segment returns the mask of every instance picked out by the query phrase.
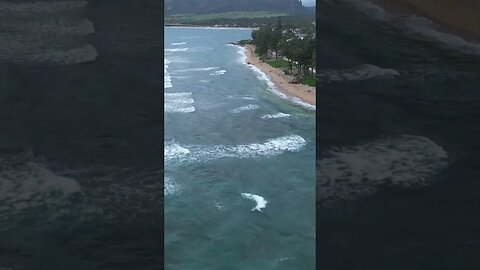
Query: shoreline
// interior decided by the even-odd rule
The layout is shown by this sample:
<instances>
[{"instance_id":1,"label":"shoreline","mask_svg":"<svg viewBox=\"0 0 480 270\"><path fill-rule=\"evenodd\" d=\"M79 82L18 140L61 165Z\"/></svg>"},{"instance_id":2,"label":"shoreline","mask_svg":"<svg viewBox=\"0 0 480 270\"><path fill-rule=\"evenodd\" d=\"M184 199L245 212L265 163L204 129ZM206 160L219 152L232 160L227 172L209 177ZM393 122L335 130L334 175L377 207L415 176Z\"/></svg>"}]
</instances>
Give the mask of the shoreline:
<instances>
[{"instance_id":1,"label":"shoreline","mask_svg":"<svg viewBox=\"0 0 480 270\"><path fill-rule=\"evenodd\" d=\"M437 13L427 8L429 6L421 6L411 2L407 0L369 0L373 3L379 6L385 10L389 14L394 15L403 14L414 15L426 18L436 24L441 32L454 35L464 39L465 41L470 42L480 42L480 31L476 32L469 29L465 25L468 23L464 23L464 25L458 24L453 24L448 16L442 16L443 14Z\"/></svg>"},{"instance_id":2,"label":"shoreline","mask_svg":"<svg viewBox=\"0 0 480 270\"><path fill-rule=\"evenodd\" d=\"M316 106L316 88L314 87L301 84L292 84L288 82L294 78L291 76L285 75L281 69L275 68L262 61L255 55L254 50L254 45L247 45L243 46L246 58L245 60L247 65L251 65L257 68L267 76L273 83L281 94L285 95L290 102L300 105L302 105L298 103L306 103L302 106L312 109ZM295 101L295 99L299 99L301 102Z\"/></svg>"},{"instance_id":3,"label":"shoreline","mask_svg":"<svg viewBox=\"0 0 480 270\"><path fill-rule=\"evenodd\" d=\"M259 28L257 27L244 27L236 26L238 27L230 26L229 27L223 26L212 26L204 25L206 26L198 25L164 25L164 28L194 28L213 29L229 29L248 30L256 30Z\"/></svg>"}]
</instances>

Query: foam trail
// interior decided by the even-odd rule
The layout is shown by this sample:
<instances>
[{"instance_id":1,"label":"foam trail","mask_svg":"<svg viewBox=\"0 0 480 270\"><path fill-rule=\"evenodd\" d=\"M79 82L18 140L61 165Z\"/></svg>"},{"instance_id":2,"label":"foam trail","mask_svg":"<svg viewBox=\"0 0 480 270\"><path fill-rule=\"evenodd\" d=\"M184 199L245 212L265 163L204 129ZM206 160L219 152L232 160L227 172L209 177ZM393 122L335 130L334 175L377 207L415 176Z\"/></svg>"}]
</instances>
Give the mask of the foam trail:
<instances>
[{"instance_id":1,"label":"foam trail","mask_svg":"<svg viewBox=\"0 0 480 270\"><path fill-rule=\"evenodd\" d=\"M165 93L164 96L164 108L165 112L174 113L190 113L195 111L195 107L191 104L193 104L195 99L191 98L192 93L190 92L180 92L178 93Z\"/></svg>"},{"instance_id":2,"label":"foam trail","mask_svg":"<svg viewBox=\"0 0 480 270\"><path fill-rule=\"evenodd\" d=\"M200 71L207 71L217 69L219 69L219 67L205 67L203 68L194 68L184 69L174 70L174 72L183 72Z\"/></svg>"},{"instance_id":3,"label":"foam trail","mask_svg":"<svg viewBox=\"0 0 480 270\"><path fill-rule=\"evenodd\" d=\"M165 153L164 157L166 162L177 162L181 163L190 162L206 162L219 159L232 158L238 158L242 159L268 157L276 156L288 152L298 152L306 145L306 141L301 136L295 135L286 136L270 139L262 143L257 143L245 144L234 146L217 145L211 146L200 146L196 145L186 146L182 146L173 142L165 142Z\"/></svg>"},{"instance_id":4,"label":"foam trail","mask_svg":"<svg viewBox=\"0 0 480 270\"><path fill-rule=\"evenodd\" d=\"M175 52L186 51L190 48L175 48L173 49L164 49L164 51L169 52Z\"/></svg>"},{"instance_id":5,"label":"foam trail","mask_svg":"<svg viewBox=\"0 0 480 270\"><path fill-rule=\"evenodd\" d=\"M425 137L404 135L375 141L355 146L335 149L328 152L329 156L318 161L317 182L317 200L325 202L352 199L362 195L367 195L375 191L377 187L384 184L403 187L413 187L426 185L431 181L433 176L448 165L448 156L444 149Z\"/></svg>"},{"instance_id":6,"label":"foam trail","mask_svg":"<svg viewBox=\"0 0 480 270\"><path fill-rule=\"evenodd\" d=\"M87 44L85 46L64 51L54 51L42 54L37 55L33 57L34 60L40 62L51 62L59 64L67 65L93 61L97 58L98 54L94 46Z\"/></svg>"},{"instance_id":7,"label":"foam trail","mask_svg":"<svg viewBox=\"0 0 480 270\"><path fill-rule=\"evenodd\" d=\"M29 162L23 165L3 168L0 174L0 194L1 202L0 210L12 208L16 210L44 205L46 203L53 204L61 201L72 194L80 191L81 187L74 179L58 175L44 167L41 163Z\"/></svg>"},{"instance_id":8,"label":"foam trail","mask_svg":"<svg viewBox=\"0 0 480 270\"><path fill-rule=\"evenodd\" d=\"M379 78L385 77L386 78L401 75L397 70L387 68L383 68L373 65L368 64L364 64L356 68L348 70L341 70L343 71L335 70L326 70L317 72L317 77L322 81L326 82L347 81L363 80Z\"/></svg>"},{"instance_id":9,"label":"foam trail","mask_svg":"<svg viewBox=\"0 0 480 270\"><path fill-rule=\"evenodd\" d=\"M279 112L280 113L272 114L267 114L263 116L262 115L262 119L270 119L283 118L290 117L290 114L287 114Z\"/></svg>"},{"instance_id":10,"label":"foam trail","mask_svg":"<svg viewBox=\"0 0 480 270\"><path fill-rule=\"evenodd\" d=\"M235 113L239 113L245 111L254 110L259 108L259 106L255 104L249 104L247 105L233 109L232 112Z\"/></svg>"},{"instance_id":11,"label":"foam trail","mask_svg":"<svg viewBox=\"0 0 480 270\"><path fill-rule=\"evenodd\" d=\"M184 45L187 43L185 42L180 42L176 43L171 43L172 46Z\"/></svg>"},{"instance_id":12,"label":"foam trail","mask_svg":"<svg viewBox=\"0 0 480 270\"><path fill-rule=\"evenodd\" d=\"M84 7L89 3L86 1L51 1L47 2L43 1L36 1L34 2L15 3L7 2L0 2L0 11L5 12L11 12L22 13L26 12L31 13L59 12L71 10L80 8Z\"/></svg>"},{"instance_id":13,"label":"foam trail","mask_svg":"<svg viewBox=\"0 0 480 270\"><path fill-rule=\"evenodd\" d=\"M164 180L164 195L171 195L177 193L179 189L178 185L174 183L172 179L170 177L166 177L165 175Z\"/></svg>"},{"instance_id":14,"label":"foam trail","mask_svg":"<svg viewBox=\"0 0 480 270\"><path fill-rule=\"evenodd\" d=\"M265 208L267 203L269 203L263 197L255 194L245 193L241 193L241 195L245 198L253 200L256 202L256 206L255 207L251 209L251 211L255 211L256 210L260 212L261 212L261 209Z\"/></svg>"},{"instance_id":15,"label":"foam trail","mask_svg":"<svg viewBox=\"0 0 480 270\"><path fill-rule=\"evenodd\" d=\"M466 53L475 54L480 54L480 44L478 43L466 41L466 40L458 36L451 34L439 31L439 26L433 22L423 17L415 16L410 16L405 19L405 24L409 30L409 31L426 37L436 41L447 47L461 51Z\"/></svg>"},{"instance_id":16,"label":"foam trail","mask_svg":"<svg viewBox=\"0 0 480 270\"><path fill-rule=\"evenodd\" d=\"M210 73L210 75L215 76L222 75L226 73L226 70L219 70L217 71L216 71L212 73Z\"/></svg>"},{"instance_id":17,"label":"foam trail","mask_svg":"<svg viewBox=\"0 0 480 270\"><path fill-rule=\"evenodd\" d=\"M385 20L386 18L386 12L384 9L377 5L369 1L363 0L343 0L353 5L360 11L376 20Z\"/></svg>"},{"instance_id":18,"label":"foam trail","mask_svg":"<svg viewBox=\"0 0 480 270\"><path fill-rule=\"evenodd\" d=\"M164 88L169 88L173 87L173 86L172 82L171 77L168 72L168 69L170 62L166 57L164 60Z\"/></svg>"},{"instance_id":19,"label":"foam trail","mask_svg":"<svg viewBox=\"0 0 480 270\"><path fill-rule=\"evenodd\" d=\"M190 150L179 145L173 142L170 142L165 144L164 152L164 156L165 160L168 160L181 158L186 156L190 154Z\"/></svg>"}]
</instances>

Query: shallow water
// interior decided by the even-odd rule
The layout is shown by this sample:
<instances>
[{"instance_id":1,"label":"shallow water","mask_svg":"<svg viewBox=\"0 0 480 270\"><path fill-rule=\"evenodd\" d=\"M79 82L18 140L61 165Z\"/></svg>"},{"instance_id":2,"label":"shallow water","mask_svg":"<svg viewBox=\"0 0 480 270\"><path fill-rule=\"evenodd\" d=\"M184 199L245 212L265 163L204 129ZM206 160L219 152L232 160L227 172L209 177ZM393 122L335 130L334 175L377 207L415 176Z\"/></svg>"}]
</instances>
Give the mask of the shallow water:
<instances>
[{"instance_id":1,"label":"shallow water","mask_svg":"<svg viewBox=\"0 0 480 270\"><path fill-rule=\"evenodd\" d=\"M315 121L314 111L298 106L278 96L265 76L244 63L245 55L240 47L225 44L250 37L250 29L165 28L165 165L165 192L165 269L314 269L315 231L315 195L314 191Z\"/></svg>"},{"instance_id":2,"label":"shallow water","mask_svg":"<svg viewBox=\"0 0 480 270\"><path fill-rule=\"evenodd\" d=\"M475 161L479 159L480 127L477 123L480 115L480 56L476 50L478 44L468 42L451 34L443 33L430 21L407 14L387 14L379 7L365 1L325 1L319 5L318 34L322 41L317 54L319 59L318 80L317 172L317 222L320 242L317 247L318 265L328 269L438 269L443 267L455 269L476 269L480 264L477 258L480 220L473 213L478 212L480 171Z\"/></svg>"}]
</instances>

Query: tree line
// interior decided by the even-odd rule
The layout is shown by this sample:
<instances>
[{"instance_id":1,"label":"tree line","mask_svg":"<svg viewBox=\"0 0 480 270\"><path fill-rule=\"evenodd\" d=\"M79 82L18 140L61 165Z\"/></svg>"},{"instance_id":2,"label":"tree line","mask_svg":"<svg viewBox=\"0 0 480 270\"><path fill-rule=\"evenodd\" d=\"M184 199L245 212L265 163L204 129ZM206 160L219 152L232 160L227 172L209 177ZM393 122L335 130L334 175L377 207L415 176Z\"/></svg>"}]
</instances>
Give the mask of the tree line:
<instances>
[{"instance_id":1,"label":"tree line","mask_svg":"<svg viewBox=\"0 0 480 270\"><path fill-rule=\"evenodd\" d=\"M316 37L315 34L315 25L311 23L306 24L288 25L282 25L281 18L278 18L278 21L276 25L265 25L252 32L252 39L256 48L255 53L265 57L278 59L279 57L286 58L291 73L293 73L293 68L295 67L299 74L304 76L302 77L312 76L316 65L315 46Z\"/></svg>"}]
</instances>

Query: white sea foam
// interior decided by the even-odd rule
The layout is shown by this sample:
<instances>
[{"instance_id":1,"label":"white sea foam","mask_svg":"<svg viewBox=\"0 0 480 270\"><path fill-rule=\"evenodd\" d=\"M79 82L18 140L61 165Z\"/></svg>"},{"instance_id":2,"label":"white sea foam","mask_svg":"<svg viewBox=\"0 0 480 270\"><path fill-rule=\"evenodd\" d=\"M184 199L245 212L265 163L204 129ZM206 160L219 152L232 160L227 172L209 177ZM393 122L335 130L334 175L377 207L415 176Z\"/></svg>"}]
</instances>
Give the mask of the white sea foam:
<instances>
[{"instance_id":1,"label":"white sea foam","mask_svg":"<svg viewBox=\"0 0 480 270\"><path fill-rule=\"evenodd\" d=\"M22 13L27 12L31 13L33 12L37 13L54 12L60 12L75 9L81 8L86 6L88 2L86 1L36 1L34 2L13 3L11 2L0 2L0 11L5 12L17 12Z\"/></svg>"},{"instance_id":2,"label":"white sea foam","mask_svg":"<svg viewBox=\"0 0 480 270\"><path fill-rule=\"evenodd\" d=\"M190 92L182 92L178 93L165 93L164 96L164 108L165 112L174 113L190 113L195 111L195 107L193 106L194 100L191 96L193 94Z\"/></svg>"},{"instance_id":3,"label":"white sea foam","mask_svg":"<svg viewBox=\"0 0 480 270\"><path fill-rule=\"evenodd\" d=\"M208 71L212 70L219 69L219 67L205 67L201 68L195 68L181 69L175 70L172 72L176 73L183 72L202 71Z\"/></svg>"},{"instance_id":4,"label":"white sea foam","mask_svg":"<svg viewBox=\"0 0 480 270\"><path fill-rule=\"evenodd\" d=\"M29 162L24 165L14 168L2 168L0 175L0 198L1 205L0 210L7 208L12 208L16 210L20 210L26 208L39 206L43 204L51 204L62 200L68 196L81 190L80 185L73 179L58 175L46 168L41 164L33 162Z\"/></svg>"},{"instance_id":5,"label":"white sea foam","mask_svg":"<svg viewBox=\"0 0 480 270\"><path fill-rule=\"evenodd\" d=\"M370 142L356 146L333 149L329 152L327 157L318 161L317 180L317 198L321 201L330 201L351 199L374 192L378 186L385 184L404 187L413 187L425 185L431 182L433 176L448 165L448 156L444 149L427 138L423 137L406 135Z\"/></svg>"},{"instance_id":6,"label":"white sea foam","mask_svg":"<svg viewBox=\"0 0 480 270\"><path fill-rule=\"evenodd\" d=\"M288 152L298 152L306 145L306 141L301 136L295 135L290 135L281 137L270 139L262 143L257 143L245 144L234 146L217 145L211 146L202 146L194 145L182 146L176 143L169 142L165 144L165 162L203 162L220 159L231 158L241 158L243 159L269 157L276 156Z\"/></svg>"},{"instance_id":7,"label":"white sea foam","mask_svg":"<svg viewBox=\"0 0 480 270\"><path fill-rule=\"evenodd\" d=\"M169 52L175 52L186 51L190 48L173 48L171 49L164 49L164 51Z\"/></svg>"},{"instance_id":8,"label":"white sea foam","mask_svg":"<svg viewBox=\"0 0 480 270\"><path fill-rule=\"evenodd\" d=\"M209 74L215 76L216 76L225 74L226 72L226 70L219 70L212 73Z\"/></svg>"},{"instance_id":9,"label":"white sea foam","mask_svg":"<svg viewBox=\"0 0 480 270\"><path fill-rule=\"evenodd\" d=\"M385 77L391 77L401 75L397 70L387 68L383 68L373 65L367 64L363 64L356 68L347 70L327 70L321 71L320 69L317 73L317 77L322 81L326 82L341 81L345 81L364 80Z\"/></svg>"},{"instance_id":10,"label":"white sea foam","mask_svg":"<svg viewBox=\"0 0 480 270\"><path fill-rule=\"evenodd\" d=\"M170 62L165 56L164 61L164 88L169 88L173 87L173 86L172 82L171 77L168 72L168 69Z\"/></svg>"},{"instance_id":11,"label":"white sea foam","mask_svg":"<svg viewBox=\"0 0 480 270\"><path fill-rule=\"evenodd\" d=\"M84 36L95 32L94 24L90 20L86 19L73 19L66 17L53 18L51 17L41 17L43 18L38 18L24 22L19 23L18 19L13 19L13 20L2 23L2 28L13 32L20 33L25 33L30 36L38 34L46 34L50 33L60 35L66 35L64 34Z\"/></svg>"},{"instance_id":12,"label":"white sea foam","mask_svg":"<svg viewBox=\"0 0 480 270\"><path fill-rule=\"evenodd\" d=\"M179 186L169 177L165 176L164 179L164 195L171 195L177 193L179 190Z\"/></svg>"},{"instance_id":13,"label":"white sea foam","mask_svg":"<svg viewBox=\"0 0 480 270\"><path fill-rule=\"evenodd\" d=\"M41 54L35 55L32 57L34 61L39 62L50 62L65 65L75 64L94 61L97 58L98 54L94 46L88 44L84 46L64 51L53 51Z\"/></svg>"},{"instance_id":14,"label":"white sea foam","mask_svg":"<svg viewBox=\"0 0 480 270\"><path fill-rule=\"evenodd\" d=\"M304 108L311 110L316 110L316 106L305 102L302 100L296 97L291 97L286 95L278 90L275 85L268 76L268 75L255 66L253 65L244 64L250 67L253 71L257 73L257 78L266 82L268 87L267 89L272 93L283 99L290 101L292 103ZM242 52L245 53L245 51Z\"/></svg>"},{"instance_id":15,"label":"white sea foam","mask_svg":"<svg viewBox=\"0 0 480 270\"><path fill-rule=\"evenodd\" d=\"M265 208L268 201L266 200L261 196L255 194L245 193L241 193L241 195L245 198L252 200L256 202L256 206L255 207L251 209L251 211L255 211L256 210L261 212L261 209Z\"/></svg>"},{"instance_id":16,"label":"white sea foam","mask_svg":"<svg viewBox=\"0 0 480 270\"><path fill-rule=\"evenodd\" d=\"M262 119L270 119L283 118L290 117L290 114L287 114L279 112L280 113L272 114L267 114L263 116L262 115Z\"/></svg>"},{"instance_id":17,"label":"white sea foam","mask_svg":"<svg viewBox=\"0 0 480 270\"><path fill-rule=\"evenodd\" d=\"M176 43L171 43L172 46L184 45L188 43L185 42L180 42Z\"/></svg>"},{"instance_id":18,"label":"white sea foam","mask_svg":"<svg viewBox=\"0 0 480 270\"><path fill-rule=\"evenodd\" d=\"M190 155L190 150L186 148L181 146L178 144L174 142L166 142L164 148L164 159L167 160L183 158L186 156Z\"/></svg>"},{"instance_id":19,"label":"white sea foam","mask_svg":"<svg viewBox=\"0 0 480 270\"><path fill-rule=\"evenodd\" d=\"M358 10L371 17L377 20L385 20L386 18L386 11L381 7L369 1L365 0L344 0L344 1L349 3L356 7Z\"/></svg>"},{"instance_id":20,"label":"white sea foam","mask_svg":"<svg viewBox=\"0 0 480 270\"><path fill-rule=\"evenodd\" d=\"M234 113L239 113L245 111L255 110L259 108L259 106L255 104L250 104L236 108L231 111Z\"/></svg>"},{"instance_id":21,"label":"white sea foam","mask_svg":"<svg viewBox=\"0 0 480 270\"><path fill-rule=\"evenodd\" d=\"M475 54L480 54L480 44L478 43L466 41L466 40L458 36L449 33L441 32L438 25L431 21L423 17L415 16L410 16L405 19L405 24L409 30L409 31L423 36L438 42L444 46L454 49L459 50L466 53Z\"/></svg>"}]
</instances>

